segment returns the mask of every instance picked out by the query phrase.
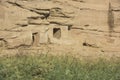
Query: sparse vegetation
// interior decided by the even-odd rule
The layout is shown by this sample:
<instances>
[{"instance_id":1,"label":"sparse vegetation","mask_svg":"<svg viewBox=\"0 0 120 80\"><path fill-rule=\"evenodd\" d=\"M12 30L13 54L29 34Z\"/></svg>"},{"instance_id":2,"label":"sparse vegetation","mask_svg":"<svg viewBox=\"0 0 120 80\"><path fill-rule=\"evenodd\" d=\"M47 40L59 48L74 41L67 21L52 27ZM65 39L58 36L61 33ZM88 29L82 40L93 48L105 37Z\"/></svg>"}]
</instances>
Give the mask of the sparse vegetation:
<instances>
[{"instance_id":1,"label":"sparse vegetation","mask_svg":"<svg viewBox=\"0 0 120 80\"><path fill-rule=\"evenodd\" d=\"M69 55L63 56L55 56L43 54L39 54L41 55L20 55L12 57L4 57L0 58L0 80L120 80L120 61L116 59L116 60L109 61L105 59L100 59L93 62L88 61L84 61L79 59L72 56L67 56Z\"/></svg>"}]
</instances>

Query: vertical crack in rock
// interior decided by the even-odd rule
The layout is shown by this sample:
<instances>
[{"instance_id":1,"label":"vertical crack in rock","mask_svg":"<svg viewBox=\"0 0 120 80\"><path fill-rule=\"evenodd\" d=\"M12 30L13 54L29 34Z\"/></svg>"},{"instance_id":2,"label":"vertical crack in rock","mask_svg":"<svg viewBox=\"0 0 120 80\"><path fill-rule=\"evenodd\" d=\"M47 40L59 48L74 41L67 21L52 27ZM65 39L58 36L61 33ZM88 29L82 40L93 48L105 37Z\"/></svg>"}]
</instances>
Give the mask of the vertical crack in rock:
<instances>
[{"instance_id":1,"label":"vertical crack in rock","mask_svg":"<svg viewBox=\"0 0 120 80\"><path fill-rule=\"evenodd\" d=\"M111 36L111 34L114 30L114 16L111 4L110 2L109 5L108 15L108 19L109 31L110 34L108 35Z\"/></svg>"}]
</instances>

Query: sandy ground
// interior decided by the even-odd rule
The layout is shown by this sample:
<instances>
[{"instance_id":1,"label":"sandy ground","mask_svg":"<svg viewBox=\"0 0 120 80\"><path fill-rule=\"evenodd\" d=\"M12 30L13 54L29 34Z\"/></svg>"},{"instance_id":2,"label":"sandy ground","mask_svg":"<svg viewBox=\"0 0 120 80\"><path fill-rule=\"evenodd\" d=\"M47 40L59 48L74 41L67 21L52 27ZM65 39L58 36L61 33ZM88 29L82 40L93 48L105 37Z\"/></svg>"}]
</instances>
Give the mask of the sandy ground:
<instances>
[{"instance_id":1,"label":"sandy ground","mask_svg":"<svg viewBox=\"0 0 120 80\"><path fill-rule=\"evenodd\" d=\"M118 51L113 52L115 51L107 51L107 48L105 52L105 50L102 50L102 48L94 48L86 46L79 46L73 47L68 45L62 46L64 45L49 44L51 45L41 45L41 47L28 47L30 48L23 47L15 49L10 49L0 48L0 54L1 58L3 56L10 56L17 55L32 54L41 54L41 53L45 54L49 54L58 55L56 56L61 55L67 55L65 54L69 55L73 55L77 57L81 57L88 60L91 59L97 59L102 57L110 59L115 58L120 58L120 52Z\"/></svg>"}]
</instances>

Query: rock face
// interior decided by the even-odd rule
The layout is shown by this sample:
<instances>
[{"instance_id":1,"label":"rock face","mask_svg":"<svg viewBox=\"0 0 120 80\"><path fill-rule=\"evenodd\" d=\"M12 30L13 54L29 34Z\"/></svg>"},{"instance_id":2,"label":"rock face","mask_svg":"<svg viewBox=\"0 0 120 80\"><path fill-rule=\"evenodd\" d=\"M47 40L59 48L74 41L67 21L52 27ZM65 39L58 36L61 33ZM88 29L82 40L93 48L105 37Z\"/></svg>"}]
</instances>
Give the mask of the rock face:
<instances>
[{"instance_id":1,"label":"rock face","mask_svg":"<svg viewBox=\"0 0 120 80\"><path fill-rule=\"evenodd\" d=\"M18 47L22 45L27 46L39 46L42 44L50 43L54 43L64 45L68 44L71 45L79 45L97 48L103 48L111 47L113 48L120 47L120 22L120 1L118 0L1 0L0 5L0 41L1 45L4 41L5 46L9 48L13 48Z\"/></svg>"}]
</instances>

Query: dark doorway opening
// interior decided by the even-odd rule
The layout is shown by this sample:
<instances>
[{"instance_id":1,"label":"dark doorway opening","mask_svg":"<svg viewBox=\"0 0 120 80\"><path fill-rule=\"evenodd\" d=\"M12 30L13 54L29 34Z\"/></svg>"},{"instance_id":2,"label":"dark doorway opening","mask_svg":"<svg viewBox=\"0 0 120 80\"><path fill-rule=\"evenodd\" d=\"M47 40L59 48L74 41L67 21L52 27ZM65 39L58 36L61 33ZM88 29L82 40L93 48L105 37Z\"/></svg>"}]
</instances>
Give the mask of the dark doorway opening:
<instances>
[{"instance_id":1,"label":"dark doorway opening","mask_svg":"<svg viewBox=\"0 0 120 80\"><path fill-rule=\"evenodd\" d=\"M33 44L31 45L36 46L40 45L39 44L39 42L40 38L39 33L33 33L32 36Z\"/></svg>"},{"instance_id":2,"label":"dark doorway opening","mask_svg":"<svg viewBox=\"0 0 120 80\"><path fill-rule=\"evenodd\" d=\"M53 31L53 37L59 39L61 38L61 29L59 28L54 28Z\"/></svg>"},{"instance_id":3,"label":"dark doorway opening","mask_svg":"<svg viewBox=\"0 0 120 80\"><path fill-rule=\"evenodd\" d=\"M68 30L71 30L72 26L71 24L69 27L68 25Z\"/></svg>"}]
</instances>

